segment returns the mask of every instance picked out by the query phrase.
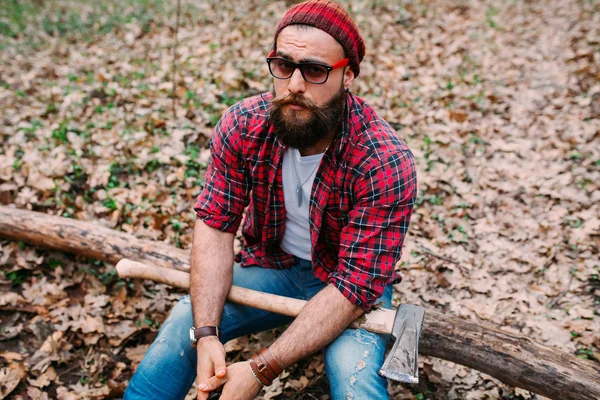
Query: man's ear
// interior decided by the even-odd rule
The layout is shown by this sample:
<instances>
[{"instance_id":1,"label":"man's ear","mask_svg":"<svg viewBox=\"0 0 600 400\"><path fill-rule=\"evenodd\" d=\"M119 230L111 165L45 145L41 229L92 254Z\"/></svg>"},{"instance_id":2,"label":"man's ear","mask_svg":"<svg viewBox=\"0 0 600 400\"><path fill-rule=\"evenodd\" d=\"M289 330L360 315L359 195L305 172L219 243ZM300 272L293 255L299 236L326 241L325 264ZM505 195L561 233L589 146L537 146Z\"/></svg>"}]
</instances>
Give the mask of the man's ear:
<instances>
[{"instance_id":1,"label":"man's ear","mask_svg":"<svg viewBox=\"0 0 600 400\"><path fill-rule=\"evenodd\" d=\"M344 69L344 75L343 84L345 89L350 89L353 83L355 76L353 70L348 66L347 65Z\"/></svg>"}]
</instances>

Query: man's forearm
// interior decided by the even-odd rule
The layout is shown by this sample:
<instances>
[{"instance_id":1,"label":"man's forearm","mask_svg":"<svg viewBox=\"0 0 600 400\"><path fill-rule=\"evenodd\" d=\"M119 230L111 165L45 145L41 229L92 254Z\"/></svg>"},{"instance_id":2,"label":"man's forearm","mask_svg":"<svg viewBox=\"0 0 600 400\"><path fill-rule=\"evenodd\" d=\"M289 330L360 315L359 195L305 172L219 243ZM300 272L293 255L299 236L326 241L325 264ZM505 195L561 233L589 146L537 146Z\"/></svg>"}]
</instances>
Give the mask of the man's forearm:
<instances>
[{"instance_id":1,"label":"man's forearm","mask_svg":"<svg viewBox=\"0 0 600 400\"><path fill-rule=\"evenodd\" d=\"M276 342L270 348L270 352L282 368L286 368L301 359L321 349L338 336L347 326L364 312L362 308L353 304L334 286L328 285L308 302L295 320Z\"/></svg>"},{"instance_id":2,"label":"man's forearm","mask_svg":"<svg viewBox=\"0 0 600 400\"><path fill-rule=\"evenodd\" d=\"M233 234L224 233L208 226L202 220L197 220L194 229L194 236L190 267L190 292L193 309L194 323L196 327L207 326L218 326L226 298L231 286L233 266Z\"/></svg>"}]
</instances>

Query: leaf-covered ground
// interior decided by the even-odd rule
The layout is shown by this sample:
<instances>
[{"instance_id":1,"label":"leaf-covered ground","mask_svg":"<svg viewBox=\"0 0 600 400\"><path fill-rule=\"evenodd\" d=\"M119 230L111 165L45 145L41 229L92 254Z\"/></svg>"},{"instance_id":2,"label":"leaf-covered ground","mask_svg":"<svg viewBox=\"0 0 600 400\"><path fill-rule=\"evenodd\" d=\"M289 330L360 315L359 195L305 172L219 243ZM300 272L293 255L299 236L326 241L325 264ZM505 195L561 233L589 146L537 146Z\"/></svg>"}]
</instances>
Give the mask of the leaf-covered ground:
<instances>
[{"instance_id":1,"label":"leaf-covered ground","mask_svg":"<svg viewBox=\"0 0 600 400\"><path fill-rule=\"evenodd\" d=\"M600 4L595 0L369 1L346 1L367 42L367 54L353 92L367 99L395 128L417 155L420 196L399 268L405 280L397 286L396 299L471 320L493 323L594 362L600 362ZM211 130L223 111L240 99L272 88L265 61L274 27L292 1L182 1L176 56L177 76L173 86L173 51L177 13L174 0L69 1L3 0L0 15L0 204L83 220L188 249L195 217L191 208L203 182ZM0 398L25 399L118 398L179 293L163 285L119 280L111 265L1 239L0 244ZM420 385L390 385L393 399L525 399L537 397L475 371L437 359L420 357ZM287 370L263 397L267 399L329 399L321 356L314 356ZM277 330L228 343L230 360L245 358L275 337Z\"/></svg>"}]
</instances>

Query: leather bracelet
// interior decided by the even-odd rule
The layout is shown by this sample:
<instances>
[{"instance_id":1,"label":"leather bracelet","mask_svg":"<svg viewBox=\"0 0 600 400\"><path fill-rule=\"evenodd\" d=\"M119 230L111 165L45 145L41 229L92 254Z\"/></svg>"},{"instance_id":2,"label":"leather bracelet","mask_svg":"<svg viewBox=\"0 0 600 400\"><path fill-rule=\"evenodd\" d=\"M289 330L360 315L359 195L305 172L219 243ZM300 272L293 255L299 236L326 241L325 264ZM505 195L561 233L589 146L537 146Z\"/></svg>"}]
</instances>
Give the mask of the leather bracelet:
<instances>
[{"instance_id":1,"label":"leather bracelet","mask_svg":"<svg viewBox=\"0 0 600 400\"><path fill-rule=\"evenodd\" d=\"M258 383L262 386L264 386L264 385L258 377L254 371L253 367L252 366L251 360L248 360L249 367L251 371L252 374Z\"/></svg>"},{"instance_id":2,"label":"leather bracelet","mask_svg":"<svg viewBox=\"0 0 600 400\"><path fill-rule=\"evenodd\" d=\"M257 354L255 354L252 358L257 367L257 373L263 376L269 381L269 385L277 377L265 361Z\"/></svg>"},{"instance_id":3,"label":"leather bracelet","mask_svg":"<svg viewBox=\"0 0 600 400\"><path fill-rule=\"evenodd\" d=\"M259 355L270 368L275 375L278 376L283 372L283 370L278 363L274 358L268 348L265 348L260 351Z\"/></svg>"},{"instance_id":4,"label":"leather bracelet","mask_svg":"<svg viewBox=\"0 0 600 400\"><path fill-rule=\"evenodd\" d=\"M254 355L249 361L252 370L257 378L265 385L269 385L282 373L282 369L278 363L267 348L263 348L259 353Z\"/></svg>"},{"instance_id":5,"label":"leather bracelet","mask_svg":"<svg viewBox=\"0 0 600 400\"><path fill-rule=\"evenodd\" d=\"M254 358L250 358L249 363L250 367L255 377L260 381L262 385L266 385L266 386L270 385L273 381L270 381L261 373L260 372Z\"/></svg>"}]
</instances>

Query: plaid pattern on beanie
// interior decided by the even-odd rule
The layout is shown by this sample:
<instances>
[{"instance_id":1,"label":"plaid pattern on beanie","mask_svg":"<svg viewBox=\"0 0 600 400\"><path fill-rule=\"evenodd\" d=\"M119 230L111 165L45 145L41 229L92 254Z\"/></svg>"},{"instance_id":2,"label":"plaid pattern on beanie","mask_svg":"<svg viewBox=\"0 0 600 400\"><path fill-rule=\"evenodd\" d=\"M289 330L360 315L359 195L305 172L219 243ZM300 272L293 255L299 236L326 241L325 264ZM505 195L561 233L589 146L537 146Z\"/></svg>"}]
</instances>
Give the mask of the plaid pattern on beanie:
<instances>
[{"instance_id":1,"label":"plaid pattern on beanie","mask_svg":"<svg viewBox=\"0 0 600 400\"><path fill-rule=\"evenodd\" d=\"M365 53L365 44L351 16L341 6L334 2L326 0L309 0L296 5L289 10L280 22L274 35L275 43L280 32L286 27L290 25L299 24L309 25L324 31L337 40L343 48L346 56L349 60L349 65L357 77L360 72L360 63L364 57Z\"/></svg>"}]
</instances>

